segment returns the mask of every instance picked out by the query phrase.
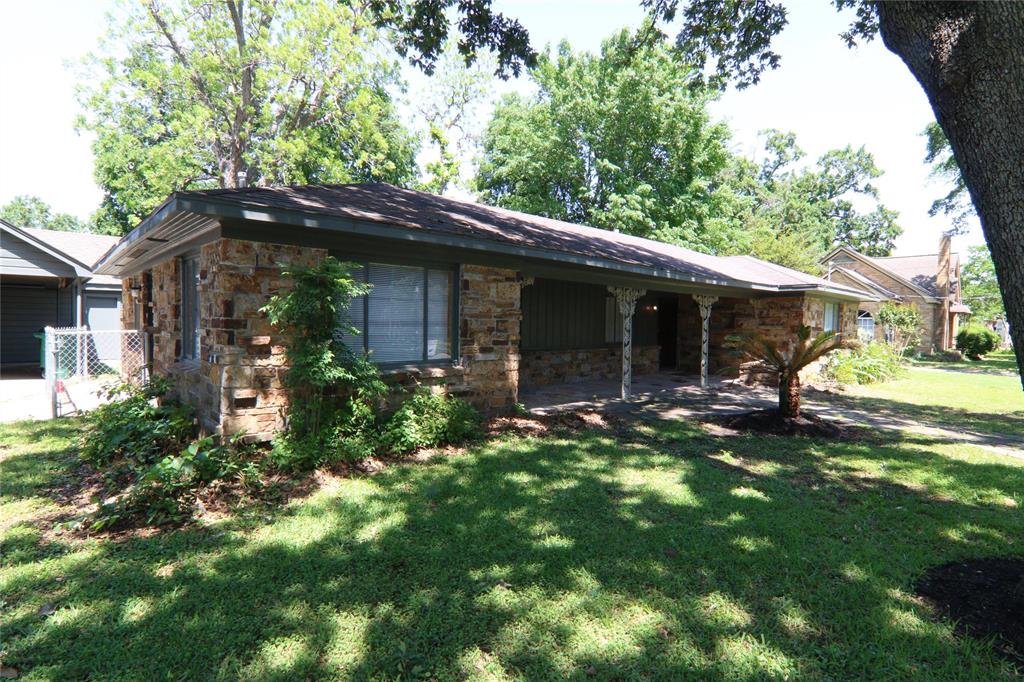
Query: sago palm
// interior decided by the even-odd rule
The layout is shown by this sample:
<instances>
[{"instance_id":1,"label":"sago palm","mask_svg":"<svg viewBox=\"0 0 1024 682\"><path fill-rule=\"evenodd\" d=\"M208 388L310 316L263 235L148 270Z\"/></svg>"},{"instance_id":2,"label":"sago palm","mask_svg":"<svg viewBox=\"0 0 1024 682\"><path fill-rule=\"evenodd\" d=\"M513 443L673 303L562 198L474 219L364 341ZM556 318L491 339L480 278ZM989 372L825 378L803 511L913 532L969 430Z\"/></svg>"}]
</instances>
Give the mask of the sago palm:
<instances>
[{"instance_id":1,"label":"sago palm","mask_svg":"<svg viewBox=\"0 0 1024 682\"><path fill-rule=\"evenodd\" d=\"M740 337L736 346L742 357L753 363L742 369L750 374L778 377L779 414L782 419L793 420L800 418L801 392L800 371L827 354L845 345L836 332L822 332L812 338L810 326L803 325L798 330L795 343L788 344L789 348L781 348L779 343L756 333Z\"/></svg>"}]
</instances>

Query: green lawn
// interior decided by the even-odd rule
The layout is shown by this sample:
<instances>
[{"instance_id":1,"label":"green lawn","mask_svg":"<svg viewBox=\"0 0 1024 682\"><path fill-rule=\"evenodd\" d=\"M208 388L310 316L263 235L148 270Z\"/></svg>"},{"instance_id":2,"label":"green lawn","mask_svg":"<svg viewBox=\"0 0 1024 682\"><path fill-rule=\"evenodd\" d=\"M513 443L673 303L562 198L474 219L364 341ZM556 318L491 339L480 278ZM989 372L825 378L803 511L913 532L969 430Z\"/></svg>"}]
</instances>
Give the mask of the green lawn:
<instances>
[{"instance_id":1,"label":"green lawn","mask_svg":"<svg viewBox=\"0 0 1024 682\"><path fill-rule=\"evenodd\" d=\"M855 403L879 413L900 412L919 419L922 423L956 429L965 429L990 434L1024 436L1024 393L1018 376L956 371L939 371L911 367L903 378L883 383L848 387L845 392L856 397Z\"/></svg>"},{"instance_id":2,"label":"green lawn","mask_svg":"<svg viewBox=\"0 0 1024 682\"><path fill-rule=\"evenodd\" d=\"M915 364L926 367L935 367L933 368L993 372L1019 372L1014 354L1007 349L989 354L979 361L966 360L955 362L950 362L934 360L914 360Z\"/></svg>"},{"instance_id":3,"label":"green lawn","mask_svg":"<svg viewBox=\"0 0 1024 682\"><path fill-rule=\"evenodd\" d=\"M994 680L1014 675L987 642L961 636L912 596L912 582L928 567L957 559L1023 553L1024 460L921 438L886 436L876 442L832 443L799 438L713 437L684 422L641 422L617 436L599 429L551 434L541 438L506 436L456 456L390 468L373 477L331 478L309 496L279 507L251 506L220 521L171 532L121 538L77 538L52 532L59 508L51 491L74 470L76 421L0 425L3 486L0 508L3 665L17 667L25 679L514 679L782 679L921 678ZM897 383L872 388L891 402L921 397ZM990 410L956 383L953 401ZM907 381L926 382L947 373L917 371ZM965 374L974 382L1003 378Z\"/></svg>"}]
</instances>

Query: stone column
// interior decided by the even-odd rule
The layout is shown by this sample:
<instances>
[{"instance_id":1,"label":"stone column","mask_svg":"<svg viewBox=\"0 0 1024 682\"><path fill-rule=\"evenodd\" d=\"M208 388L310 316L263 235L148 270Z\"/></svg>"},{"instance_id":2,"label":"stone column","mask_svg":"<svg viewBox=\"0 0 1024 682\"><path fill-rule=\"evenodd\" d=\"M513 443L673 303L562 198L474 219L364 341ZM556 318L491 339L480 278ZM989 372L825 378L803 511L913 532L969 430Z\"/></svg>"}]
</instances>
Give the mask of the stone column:
<instances>
[{"instance_id":1,"label":"stone column","mask_svg":"<svg viewBox=\"0 0 1024 682\"><path fill-rule=\"evenodd\" d=\"M716 296L694 294L693 297L699 307L702 327L701 334L701 347L700 376L701 386L706 388L708 381L709 357L709 321L712 305L718 301L718 297Z\"/></svg>"},{"instance_id":2,"label":"stone column","mask_svg":"<svg viewBox=\"0 0 1024 682\"><path fill-rule=\"evenodd\" d=\"M632 332L632 323L636 301L647 292L643 289L616 287L607 287L616 299L619 311L622 317L622 363L621 396L623 400L629 400L631 396L631 380L632 370L631 366Z\"/></svg>"}]
</instances>

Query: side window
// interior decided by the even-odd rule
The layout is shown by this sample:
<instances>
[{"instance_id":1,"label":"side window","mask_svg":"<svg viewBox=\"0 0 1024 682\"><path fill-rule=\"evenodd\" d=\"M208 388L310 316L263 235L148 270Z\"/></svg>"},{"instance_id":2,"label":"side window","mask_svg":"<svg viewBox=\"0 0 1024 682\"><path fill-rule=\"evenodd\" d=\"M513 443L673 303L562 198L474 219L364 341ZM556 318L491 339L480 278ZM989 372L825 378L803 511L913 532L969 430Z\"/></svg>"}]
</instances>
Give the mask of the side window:
<instances>
[{"instance_id":1,"label":"side window","mask_svg":"<svg viewBox=\"0 0 1024 682\"><path fill-rule=\"evenodd\" d=\"M839 303L825 303L824 310L824 331L829 332L839 332Z\"/></svg>"},{"instance_id":2,"label":"side window","mask_svg":"<svg viewBox=\"0 0 1024 682\"><path fill-rule=\"evenodd\" d=\"M198 257L183 257L180 263L181 281L181 348L180 359L185 360L199 358L199 276Z\"/></svg>"},{"instance_id":3,"label":"side window","mask_svg":"<svg viewBox=\"0 0 1024 682\"><path fill-rule=\"evenodd\" d=\"M870 312L862 310L858 312L857 324L858 328L858 338L862 341L869 342L875 339L875 322Z\"/></svg>"}]
</instances>

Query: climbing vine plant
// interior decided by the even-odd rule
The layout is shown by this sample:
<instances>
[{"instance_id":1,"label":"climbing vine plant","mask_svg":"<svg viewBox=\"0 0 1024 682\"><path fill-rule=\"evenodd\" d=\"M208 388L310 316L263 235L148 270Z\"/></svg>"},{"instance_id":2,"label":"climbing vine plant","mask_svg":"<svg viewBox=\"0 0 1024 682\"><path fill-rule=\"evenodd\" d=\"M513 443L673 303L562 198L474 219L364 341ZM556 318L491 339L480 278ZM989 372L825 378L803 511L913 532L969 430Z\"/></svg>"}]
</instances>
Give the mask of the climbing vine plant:
<instances>
[{"instance_id":1,"label":"climbing vine plant","mask_svg":"<svg viewBox=\"0 0 1024 682\"><path fill-rule=\"evenodd\" d=\"M369 292L371 286L352 277L352 270L360 266L328 257L315 266L289 269L284 274L293 285L286 291L272 297L263 309L271 323L285 335L287 357L290 368L283 380L290 393L287 430L283 437L287 446L281 449L291 466L313 466L337 453L348 459L364 455L374 424L375 404L387 390L376 367L361 354L353 352L341 341L341 331L360 333L353 326L348 311L352 300Z\"/></svg>"}]
</instances>

